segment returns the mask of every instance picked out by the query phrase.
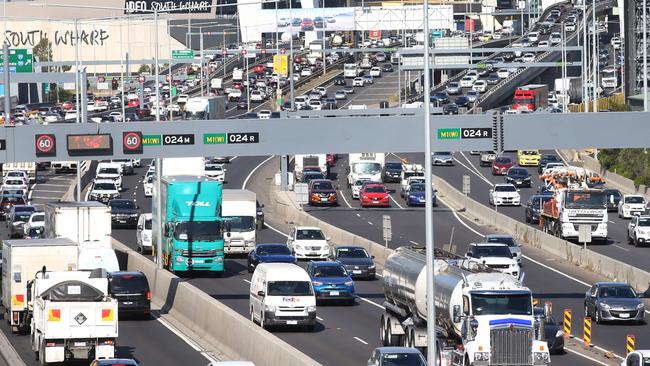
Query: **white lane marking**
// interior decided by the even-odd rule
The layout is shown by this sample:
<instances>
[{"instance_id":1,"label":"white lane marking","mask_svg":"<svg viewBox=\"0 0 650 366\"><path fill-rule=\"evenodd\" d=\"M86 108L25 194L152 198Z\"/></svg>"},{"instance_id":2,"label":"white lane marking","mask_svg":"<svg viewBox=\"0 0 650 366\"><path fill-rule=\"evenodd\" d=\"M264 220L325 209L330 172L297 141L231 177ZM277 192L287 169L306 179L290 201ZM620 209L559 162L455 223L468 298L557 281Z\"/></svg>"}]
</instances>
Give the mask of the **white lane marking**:
<instances>
[{"instance_id":1,"label":"white lane marking","mask_svg":"<svg viewBox=\"0 0 650 366\"><path fill-rule=\"evenodd\" d=\"M248 181L257 169L259 168L274 157L274 154L263 161L254 168L251 171L245 179L242 185L242 189L245 189L248 182Z\"/></svg>"},{"instance_id":2,"label":"white lane marking","mask_svg":"<svg viewBox=\"0 0 650 366\"><path fill-rule=\"evenodd\" d=\"M359 217L360 217L362 216L358 213L355 214Z\"/></svg>"},{"instance_id":3,"label":"white lane marking","mask_svg":"<svg viewBox=\"0 0 650 366\"><path fill-rule=\"evenodd\" d=\"M358 296L356 296L358 299L363 301L374 306L379 308L383 310L386 310L384 309L386 308L381 305L365 298Z\"/></svg>"},{"instance_id":4,"label":"white lane marking","mask_svg":"<svg viewBox=\"0 0 650 366\"><path fill-rule=\"evenodd\" d=\"M473 232L477 235L482 238L486 236L473 228L463 221L454 209L442 199L438 197L438 200L444 204L450 209L452 213L459 222L468 229Z\"/></svg>"},{"instance_id":5,"label":"white lane marking","mask_svg":"<svg viewBox=\"0 0 650 366\"><path fill-rule=\"evenodd\" d=\"M374 225L371 221L368 221L366 222L370 225Z\"/></svg>"},{"instance_id":6,"label":"white lane marking","mask_svg":"<svg viewBox=\"0 0 650 366\"><path fill-rule=\"evenodd\" d=\"M289 235L272 226L265 222L264 225L265 226L281 235L287 238L289 238Z\"/></svg>"},{"instance_id":7,"label":"white lane marking","mask_svg":"<svg viewBox=\"0 0 650 366\"><path fill-rule=\"evenodd\" d=\"M476 167L464 153L464 152L460 151L461 154L472 168L481 176L486 180L489 181L489 179Z\"/></svg>"},{"instance_id":8,"label":"white lane marking","mask_svg":"<svg viewBox=\"0 0 650 366\"><path fill-rule=\"evenodd\" d=\"M339 190L339 192L345 203L349 208L353 208L352 207L348 201L347 200L343 191Z\"/></svg>"},{"instance_id":9,"label":"white lane marking","mask_svg":"<svg viewBox=\"0 0 650 366\"><path fill-rule=\"evenodd\" d=\"M393 195L389 195L389 197L400 209L404 209L404 207L399 204L392 196Z\"/></svg>"},{"instance_id":10,"label":"white lane marking","mask_svg":"<svg viewBox=\"0 0 650 366\"><path fill-rule=\"evenodd\" d=\"M185 335L179 330L165 320L158 316L156 316L156 320L166 328L173 333L187 344L193 349L198 352L210 362L216 362L220 361L211 355L204 349L195 344L190 338Z\"/></svg>"},{"instance_id":11,"label":"white lane marking","mask_svg":"<svg viewBox=\"0 0 650 366\"><path fill-rule=\"evenodd\" d=\"M607 366L609 365L605 363L597 360L593 358L578 352L571 349L564 347L565 351L572 353L579 356L587 359L597 364L605 366Z\"/></svg>"},{"instance_id":12,"label":"white lane marking","mask_svg":"<svg viewBox=\"0 0 650 366\"><path fill-rule=\"evenodd\" d=\"M368 343L362 339L358 337L355 336L354 339L365 345L368 345Z\"/></svg>"},{"instance_id":13,"label":"white lane marking","mask_svg":"<svg viewBox=\"0 0 650 366\"><path fill-rule=\"evenodd\" d=\"M61 184L43 183L41 183L40 186L48 186L59 187L63 187L68 188L69 186L70 185ZM30 189L33 189L36 185L35 183Z\"/></svg>"},{"instance_id":14,"label":"white lane marking","mask_svg":"<svg viewBox=\"0 0 650 366\"><path fill-rule=\"evenodd\" d=\"M556 149L554 150L555 152L560 158L564 163L566 166L570 166L572 164L569 164L569 163L559 151L559 150Z\"/></svg>"},{"instance_id":15,"label":"white lane marking","mask_svg":"<svg viewBox=\"0 0 650 366\"><path fill-rule=\"evenodd\" d=\"M251 281L247 279L243 279L243 281L249 284L251 284Z\"/></svg>"},{"instance_id":16,"label":"white lane marking","mask_svg":"<svg viewBox=\"0 0 650 366\"><path fill-rule=\"evenodd\" d=\"M316 319L320 321L324 321L324 319L318 316L316 316Z\"/></svg>"},{"instance_id":17,"label":"white lane marking","mask_svg":"<svg viewBox=\"0 0 650 366\"><path fill-rule=\"evenodd\" d=\"M230 162L231 162L236 159L238 158L238 156L234 156L230 158L229 161Z\"/></svg>"},{"instance_id":18,"label":"white lane marking","mask_svg":"<svg viewBox=\"0 0 650 366\"><path fill-rule=\"evenodd\" d=\"M91 190L89 188L86 192L85 197L85 201L88 201L90 194Z\"/></svg>"},{"instance_id":19,"label":"white lane marking","mask_svg":"<svg viewBox=\"0 0 650 366\"><path fill-rule=\"evenodd\" d=\"M625 359L622 357L615 353L598 346L594 345L592 345L592 347L603 352L610 352L617 357L622 360ZM583 339L582 339L579 337L574 337L573 339L578 341L579 342L584 343Z\"/></svg>"},{"instance_id":20,"label":"white lane marking","mask_svg":"<svg viewBox=\"0 0 650 366\"><path fill-rule=\"evenodd\" d=\"M607 222L614 224L615 222L610 220Z\"/></svg>"},{"instance_id":21,"label":"white lane marking","mask_svg":"<svg viewBox=\"0 0 650 366\"><path fill-rule=\"evenodd\" d=\"M454 160L464 167L470 172L475 175L480 179L482 180L491 186L495 185L482 176L475 172L475 171L464 164L459 160L457 159Z\"/></svg>"},{"instance_id":22,"label":"white lane marking","mask_svg":"<svg viewBox=\"0 0 650 366\"><path fill-rule=\"evenodd\" d=\"M409 242L415 245L420 245L420 244L414 241L410 240Z\"/></svg>"},{"instance_id":23,"label":"white lane marking","mask_svg":"<svg viewBox=\"0 0 650 366\"><path fill-rule=\"evenodd\" d=\"M627 251L629 252L630 250L626 248L620 246L616 244L611 245L615 247L616 247L622 250Z\"/></svg>"}]
</instances>

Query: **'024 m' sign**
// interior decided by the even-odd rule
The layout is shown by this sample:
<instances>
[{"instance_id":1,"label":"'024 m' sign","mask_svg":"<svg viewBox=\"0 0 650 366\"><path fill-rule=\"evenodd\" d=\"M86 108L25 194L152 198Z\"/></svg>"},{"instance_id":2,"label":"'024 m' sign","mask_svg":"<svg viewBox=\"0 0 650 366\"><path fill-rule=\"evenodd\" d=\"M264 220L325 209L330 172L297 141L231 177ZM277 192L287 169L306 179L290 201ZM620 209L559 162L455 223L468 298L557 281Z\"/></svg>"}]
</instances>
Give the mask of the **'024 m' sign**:
<instances>
[{"instance_id":1,"label":"'024 m' sign","mask_svg":"<svg viewBox=\"0 0 650 366\"><path fill-rule=\"evenodd\" d=\"M125 14L150 14L155 11L163 13L212 13L212 0L125 0Z\"/></svg>"}]
</instances>

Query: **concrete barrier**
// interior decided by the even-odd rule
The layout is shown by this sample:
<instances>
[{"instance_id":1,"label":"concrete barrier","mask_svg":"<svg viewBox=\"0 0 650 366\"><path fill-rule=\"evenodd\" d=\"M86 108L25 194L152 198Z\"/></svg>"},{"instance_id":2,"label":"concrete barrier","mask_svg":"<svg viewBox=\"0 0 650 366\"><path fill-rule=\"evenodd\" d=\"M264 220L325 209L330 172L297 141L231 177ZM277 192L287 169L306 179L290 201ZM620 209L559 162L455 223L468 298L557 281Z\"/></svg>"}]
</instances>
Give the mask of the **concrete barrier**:
<instances>
[{"instance_id":1,"label":"concrete barrier","mask_svg":"<svg viewBox=\"0 0 650 366\"><path fill-rule=\"evenodd\" d=\"M152 301L155 306L160 306L162 314L169 314L192 332L203 342L208 343L231 359L251 361L260 366L320 366L317 362L282 340L251 322L209 295L166 270L158 269L155 263L121 243L113 239L113 247L119 253L118 257L127 257L127 270L141 270L148 278L152 295Z\"/></svg>"},{"instance_id":2,"label":"concrete barrier","mask_svg":"<svg viewBox=\"0 0 650 366\"><path fill-rule=\"evenodd\" d=\"M644 292L648 289L650 282L650 273L634 267L626 263L616 260L583 247L548 234L524 223L511 218L466 196L439 177L434 176L433 181L438 191L438 195L459 208L463 208L472 216L491 226L511 235L524 244L538 248L585 269L613 280L629 283L639 291Z\"/></svg>"}]
</instances>

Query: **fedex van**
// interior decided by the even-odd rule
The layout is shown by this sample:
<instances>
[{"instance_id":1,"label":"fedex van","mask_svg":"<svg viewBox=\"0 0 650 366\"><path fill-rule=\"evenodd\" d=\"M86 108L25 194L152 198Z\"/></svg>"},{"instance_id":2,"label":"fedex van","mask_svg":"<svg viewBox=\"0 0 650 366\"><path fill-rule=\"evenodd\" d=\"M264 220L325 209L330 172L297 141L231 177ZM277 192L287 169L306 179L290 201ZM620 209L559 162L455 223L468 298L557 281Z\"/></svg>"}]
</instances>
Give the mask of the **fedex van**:
<instances>
[{"instance_id":1,"label":"fedex van","mask_svg":"<svg viewBox=\"0 0 650 366\"><path fill-rule=\"evenodd\" d=\"M286 263L262 263L256 267L251 280L249 301L250 317L253 322L259 323L262 328L270 326L302 326L313 332L316 322L316 300L310 277L304 269L294 264Z\"/></svg>"}]
</instances>

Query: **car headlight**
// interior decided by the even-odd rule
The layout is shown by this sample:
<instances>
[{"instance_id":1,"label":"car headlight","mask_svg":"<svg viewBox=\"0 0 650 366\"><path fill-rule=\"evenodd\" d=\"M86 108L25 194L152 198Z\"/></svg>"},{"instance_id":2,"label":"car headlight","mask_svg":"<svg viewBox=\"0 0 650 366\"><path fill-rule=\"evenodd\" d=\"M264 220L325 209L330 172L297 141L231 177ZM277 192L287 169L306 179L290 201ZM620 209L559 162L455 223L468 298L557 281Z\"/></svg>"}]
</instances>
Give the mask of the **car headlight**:
<instances>
[{"instance_id":1,"label":"car headlight","mask_svg":"<svg viewBox=\"0 0 650 366\"><path fill-rule=\"evenodd\" d=\"M313 286L322 286L323 284L323 282L315 281L313 282Z\"/></svg>"},{"instance_id":2,"label":"car headlight","mask_svg":"<svg viewBox=\"0 0 650 366\"><path fill-rule=\"evenodd\" d=\"M524 180L528 181L532 179L530 177L526 177Z\"/></svg>"},{"instance_id":3,"label":"car headlight","mask_svg":"<svg viewBox=\"0 0 650 366\"><path fill-rule=\"evenodd\" d=\"M549 359L549 354L544 352L534 352L534 357L535 361L548 361Z\"/></svg>"},{"instance_id":4,"label":"car headlight","mask_svg":"<svg viewBox=\"0 0 650 366\"><path fill-rule=\"evenodd\" d=\"M477 361L489 361L490 357L490 353L488 352L478 352L474 353L474 360Z\"/></svg>"},{"instance_id":5,"label":"car headlight","mask_svg":"<svg viewBox=\"0 0 650 366\"><path fill-rule=\"evenodd\" d=\"M130 217L137 217L140 215L136 213L132 213L134 214L130 214Z\"/></svg>"},{"instance_id":6,"label":"car headlight","mask_svg":"<svg viewBox=\"0 0 650 366\"><path fill-rule=\"evenodd\" d=\"M316 306L314 305L309 305L311 306L307 306L307 312L316 312Z\"/></svg>"},{"instance_id":7,"label":"car headlight","mask_svg":"<svg viewBox=\"0 0 650 366\"><path fill-rule=\"evenodd\" d=\"M644 308L644 303L640 303L637 305L637 309L641 309Z\"/></svg>"},{"instance_id":8,"label":"car headlight","mask_svg":"<svg viewBox=\"0 0 650 366\"><path fill-rule=\"evenodd\" d=\"M374 269L377 267L375 265L372 265L368 266L368 269Z\"/></svg>"},{"instance_id":9,"label":"car headlight","mask_svg":"<svg viewBox=\"0 0 650 366\"><path fill-rule=\"evenodd\" d=\"M274 305L265 305L265 311L274 312L275 312L276 308Z\"/></svg>"},{"instance_id":10,"label":"car headlight","mask_svg":"<svg viewBox=\"0 0 650 366\"><path fill-rule=\"evenodd\" d=\"M302 246L300 245L296 245L293 247L297 250L302 250Z\"/></svg>"},{"instance_id":11,"label":"car headlight","mask_svg":"<svg viewBox=\"0 0 650 366\"><path fill-rule=\"evenodd\" d=\"M563 330L558 330L555 335L556 338L559 338L564 336L564 334Z\"/></svg>"},{"instance_id":12,"label":"car headlight","mask_svg":"<svg viewBox=\"0 0 650 366\"><path fill-rule=\"evenodd\" d=\"M249 240L251 239L247 240L244 241L245 245L249 245L254 244L254 240Z\"/></svg>"},{"instance_id":13,"label":"car headlight","mask_svg":"<svg viewBox=\"0 0 650 366\"><path fill-rule=\"evenodd\" d=\"M348 286L352 286L354 285L354 281L348 281L344 283L346 284L344 285Z\"/></svg>"},{"instance_id":14,"label":"car headlight","mask_svg":"<svg viewBox=\"0 0 650 366\"><path fill-rule=\"evenodd\" d=\"M601 303L603 302L599 303L599 306L605 309L609 309L612 307L606 303Z\"/></svg>"}]
</instances>

